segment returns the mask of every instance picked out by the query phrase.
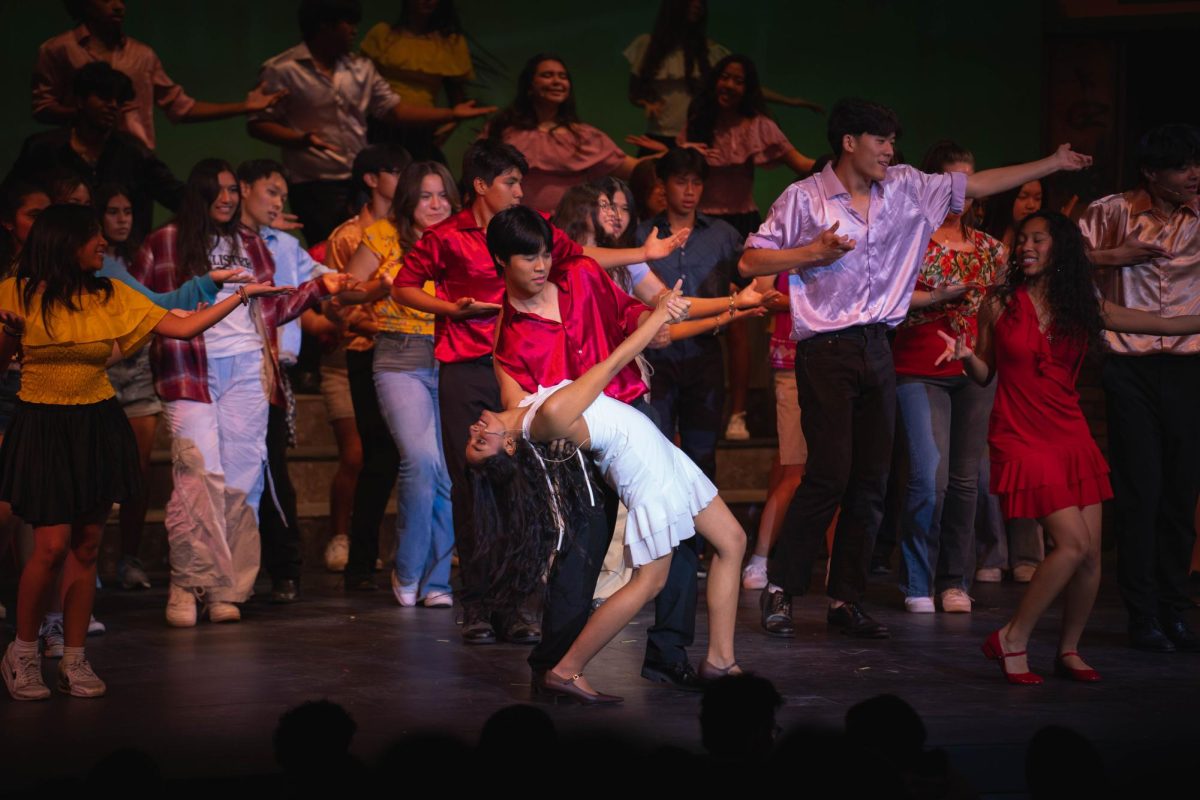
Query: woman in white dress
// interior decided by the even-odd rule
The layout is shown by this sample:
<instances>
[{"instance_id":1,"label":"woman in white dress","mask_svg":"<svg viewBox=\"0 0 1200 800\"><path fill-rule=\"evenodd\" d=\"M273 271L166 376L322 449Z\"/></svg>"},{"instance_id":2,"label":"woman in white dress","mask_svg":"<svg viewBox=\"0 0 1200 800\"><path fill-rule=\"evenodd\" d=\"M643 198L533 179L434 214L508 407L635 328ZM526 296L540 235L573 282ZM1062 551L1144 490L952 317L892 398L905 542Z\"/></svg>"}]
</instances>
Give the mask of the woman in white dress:
<instances>
[{"instance_id":1,"label":"woman in white dress","mask_svg":"<svg viewBox=\"0 0 1200 800\"><path fill-rule=\"evenodd\" d=\"M745 534L704 474L639 411L604 394L607 384L649 344L663 324L686 316L687 305L677 288L662 295L653 313L602 361L575 380L540 390L519 408L497 412L485 411L472 427L466 455L474 474L475 518L479 519L494 586L540 578L587 499L586 461L580 455L558 460L542 454L536 444L566 440L577 450L588 449L597 466L629 510L625 539L635 577L596 610L562 660L542 677L540 690L588 704L620 702L621 698L595 692L583 677L584 666L665 586L673 547L698 531L714 549L707 582L710 645L698 673L707 680L741 671L734 658L733 635ZM528 272L533 281L544 280L550 271L549 241L535 237L523 247L498 247L488 238L493 252L507 251L515 254L498 264L501 269Z\"/></svg>"}]
</instances>

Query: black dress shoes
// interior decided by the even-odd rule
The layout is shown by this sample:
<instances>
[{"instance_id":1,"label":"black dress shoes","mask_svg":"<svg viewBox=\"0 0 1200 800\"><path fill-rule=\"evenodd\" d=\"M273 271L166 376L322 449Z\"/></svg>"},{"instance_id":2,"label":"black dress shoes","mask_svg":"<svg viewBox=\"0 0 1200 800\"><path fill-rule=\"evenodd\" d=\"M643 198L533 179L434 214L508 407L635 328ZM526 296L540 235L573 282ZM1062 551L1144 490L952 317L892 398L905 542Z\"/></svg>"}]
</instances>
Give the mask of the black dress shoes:
<instances>
[{"instance_id":1,"label":"black dress shoes","mask_svg":"<svg viewBox=\"0 0 1200 800\"><path fill-rule=\"evenodd\" d=\"M760 596L761 622L763 628L768 635L783 638L793 638L795 634L795 628L792 618L791 595L781 591L771 593L768 588L764 588Z\"/></svg>"},{"instance_id":2,"label":"black dress shoes","mask_svg":"<svg viewBox=\"0 0 1200 800\"><path fill-rule=\"evenodd\" d=\"M464 644L477 645L493 644L496 640L496 633L490 622L483 616L479 607L474 605L464 607L464 616L461 633Z\"/></svg>"},{"instance_id":3,"label":"black dress shoes","mask_svg":"<svg viewBox=\"0 0 1200 800\"><path fill-rule=\"evenodd\" d=\"M520 608L498 626L503 629L503 639L511 644L537 645L541 640L540 615L527 605Z\"/></svg>"},{"instance_id":4,"label":"black dress shoes","mask_svg":"<svg viewBox=\"0 0 1200 800\"><path fill-rule=\"evenodd\" d=\"M270 595L270 602L274 604L289 604L297 601L299 593L298 582L292 579L281 579L283 580L274 581Z\"/></svg>"},{"instance_id":5,"label":"black dress shoes","mask_svg":"<svg viewBox=\"0 0 1200 800\"><path fill-rule=\"evenodd\" d=\"M1130 619L1128 633L1130 646L1136 649L1151 652L1167 653L1176 651L1176 646L1167 636L1157 618L1146 616L1135 616Z\"/></svg>"},{"instance_id":6,"label":"black dress shoes","mask_svg":"<svg viewBox=\"0 0 1200 800\"><path fill-rule=\"evenodd\" d=\"M1177 612L1172 611L1160 614L1159 620L1161 627L1167 638L1174 646L1177 651L1186 652L1200 652L1200 638Z\"/></svg>"},{"instance_id":7,"label":"black dress shoes","mask_svg":"<svg viewBox=\"0 0 1200 800\"><path fill-rule=\"evenodd\" d=\"M839 628L844 634L858 638L873 639L884 639L889 638L890 634L886 627L866 614L857 603L845 603L837 608L830 608L827 614L827 622L829 626Z\"/></svg>"},{"instance_id":8,"label":"black dress shoes","mask_svg":"<svg viewBox=\"0 0 1200 800\"><path fill-rule=\"evenodd\" d=\"M679 690L693 692L702 692L708 683L694 669L688 661L668 664L644 664L641 671L641 676L646 679L657 683L668 684Z\"/></svg>"}]
</instances>

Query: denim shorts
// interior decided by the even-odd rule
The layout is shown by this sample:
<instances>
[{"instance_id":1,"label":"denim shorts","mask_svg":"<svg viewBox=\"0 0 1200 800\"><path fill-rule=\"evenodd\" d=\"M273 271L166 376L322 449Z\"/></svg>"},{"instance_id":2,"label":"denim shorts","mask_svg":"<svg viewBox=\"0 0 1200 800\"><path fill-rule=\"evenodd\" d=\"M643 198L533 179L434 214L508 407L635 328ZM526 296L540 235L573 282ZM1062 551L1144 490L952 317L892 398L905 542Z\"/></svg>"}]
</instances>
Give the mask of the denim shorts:
<instances>
[{"instance_id":1,"label":"denim shorts","mask_svg":"<svg viewBox=\"0 0 1200 800\"><path fill-rule=\"evenodd\" d=\"M149 356L149 346L144 346L137 353L114 364L108 368L107 372L122 408L127 418L136 418L156 415L162 412L163 406L155 391Z\"/></svg>"},{"instance_id":2,"label":"denim shorts","mask_svg":"<svg viewBox=\"0 0 1200 800\"><path fill-rule=\"evenodd\" d=\"M430 335L394 333L382 333L376 336L373 363L374 372L389 371L400 371L405 372L434 369L437 365L434 355L434 338Z\"/></svg>"}]
</instances>

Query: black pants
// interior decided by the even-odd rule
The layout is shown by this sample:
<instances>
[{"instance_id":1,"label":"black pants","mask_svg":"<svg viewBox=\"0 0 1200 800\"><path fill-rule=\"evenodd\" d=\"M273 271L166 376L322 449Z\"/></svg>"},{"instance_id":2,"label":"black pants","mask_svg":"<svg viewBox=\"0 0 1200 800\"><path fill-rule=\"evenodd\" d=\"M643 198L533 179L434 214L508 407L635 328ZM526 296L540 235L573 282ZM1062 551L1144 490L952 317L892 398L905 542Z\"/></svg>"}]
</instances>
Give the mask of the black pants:
<instances>
[{"instance_id":1,"label":"black pants","mask_svg":"<svg viewBox=\"0 0 1200 800\"><path fill-rule=\"evenodd\" d=\"M678 431L681 450L714 482L716 478L716 446L722 430L725 374L723 357L719 341L709 336L698 349L695 343L687 343L696 354L685 358L649 358L655 372L651 381L651 404L658 417L657 424L665 436L673 442Z\"/></svg>"},{"instance_id":2,"label":"black pants","mask_svg":"<svg viewBox=\"0 0 1200 800\"><path fill-rule=\"evenodd\" d=\"M779 538L774 547L768 566L769 580L794 596L806 591L828 527L838 507L842 508L834 540L827 595L845 602L860 602L865 592L871 549L882 518L896 413L896 381L891 350L882 325L870 325L814 337L798 343L795 364L799 404L803 410L802 425L809 451L805 477L790 503Z\"/></svg>"},{"instance_id":3,"label":"black pants","mask_svg":"<svg viewBox=\"0 0 1200 800\"><path fill-rule=\"evenodd\" d=\"M296 503L296 494L287 469L288 430L286 410L273 404L269 408L267 435L267 454L270 482L260 502L259 524L262 552L262 563L274 583L288 579L299 581L301 575L301 545ZM280 504L277 510L275 500ZM274 497L270 494L273 486Z\"/></svg>"},{"instance_id":4,"label":"black pants","mask_svg":"<svg viewBox=\"0 0 1200 800\"><path fill-rule=\"evenodd\" d=\"M444 456L452 485L451 490L456 549L458 553L462 586L459 599L464 606L478 606L483 602L482 591L487 582L485 576L481 576L474 558L475 542L475 528L473 520L473 502L466 475L465 449L469 436L469 426L476 422L484 409L501 410L501 403L491 355L471 361L440 364L439 372L439 398Z\"/></svg>"},{"instance_id":5,"label":"black pants","mask_svg":"<svg viewBox=\"0 0 1200 800\"><path fill-rule=\"evenodd\" d=\"M305 240L310 247L327 239L331 231L351 216L346 207L351 190L350 180L332 181L323 180L293 183L289 186L290 205L302 224Z\"/></svg>"},{"instance_id":6,"label":"black pants","mask_svg":"<svg viewBox=\"0 0 1200 800\"><path fill-rule=\"evenodd\" d=\"M1102 377L1106 395L1110 461L1117 523L1118 583L1125 606L1131 615L1155 616L1163 611L1189 608L1187 578L1195 539L1194 516L1200 491L1200 414L1196 405L1200 394L1200 356L1159 355L1110 357L1105 360Z\"/></svg>"},{"instance_id":7,"label":"black pants","mask_svg":"<svg viewBox=\"0 0 1200 800\"><path fill-rule=\"evenodd\" d=\"M379 555L378 544L380 530L388 500L396 485L399 467L399 456L389 430L380 410L373 377L373 351L346 351L347 373L355 415L356 426L361 442L363 459L355 490L350 531L350 550L345 575L347 583L369 577L372 573Z\"/></svg>"}]
</instances>

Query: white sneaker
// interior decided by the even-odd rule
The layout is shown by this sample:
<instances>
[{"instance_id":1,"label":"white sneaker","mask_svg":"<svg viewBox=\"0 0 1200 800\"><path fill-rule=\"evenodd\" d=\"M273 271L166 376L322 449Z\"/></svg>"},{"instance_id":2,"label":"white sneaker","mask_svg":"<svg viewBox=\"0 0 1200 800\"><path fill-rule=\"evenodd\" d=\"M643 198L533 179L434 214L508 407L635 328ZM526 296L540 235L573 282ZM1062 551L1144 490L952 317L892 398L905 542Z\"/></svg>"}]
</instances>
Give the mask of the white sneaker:
<instances>
[{"instance_id":1,"label":"white sneaker","mask_svg":"<svg viewBox=\"0 0 1200 800\"><path fill-rule=\"evenodd\" d=\"M106 692L106 685L94 672L86 657L82 657L76 660L60 662L58 673L58 688L60 692L78 697L93 698L103 696Z\"/></svg>"},{"instance_id":2,"label":"white sneaker","mask_svg":"<svg viewBox=\"0 0 1200 800\"><path fill-rule=\"evenodd\" d=\"M64 651L64 644L63 621L61 616L45 616L39 630L39 638L43 645L42 649L43 657L50 658L62 658Z\"/></svg>"},{"instance_id":3,"label":"white sneaker","mask_svg":"<svg viewBox=\"0 0 1200 800\"><path fill-rule=\"evenodd\" d=\"M218 623L237 622L241 620L240 609L235 604L224 602L208 602L204 608L211 622Z\"/></svg>"},{"instance_id":4,"label":"white sneaker","mask_svg":"<svg viewBox=\"0 0 1200 800\"><path fill-rule=\"evenodd\" d=\"M107 629L105 624L100 621L92 614L89 619L87 634L89 636L101 635L105 633Z\"/></svg>"},{"instance_id":5,"label":"white sneaker","mask_svg":"<svg viewBox=\"0 0 1200 800\"><path fill-rule=\"evenodd\" d=\"M725 432L725 439L738 441L749 440L750 436L746 423L746 416L745 412L735 412L731 416Z\"/></svg>"},{"instance_id":6,"label":"white sneaker","mask_svg":"<svg viewBox=\"0 0 1200 800\"><path fill-rule=\"evenodd\" d=\"M400 606L405 607L412 607L416 605L418 600L417 594L418 586L414 584L407 586L400 583L396 571L393 569L390 577L393 594Z\"/></svg>"},{"instance_id":7,"label":"white sneaker","mask_svg":"<svg viewBox=\"0 0 1200 800\"><path fill-rule=\"evenodd\" d=\"M324 561L328 571L336 573L344 572L348 562L349 548L349 537L343 533L332 537L327 544L324 554Z\"/></svg>"},{"instance_id":8,"label":"white sneaker","mask_svg":"<svg viewBox=\"0 0 1200 800\"><path fill-rule=\"evenodd\" d=\"M975 574L975 581L983 583L1000 583L1002 580L1002 570L999 568L979 568Z\"/></svg>"},{"instance_id":9,"label":"white sneaker","mask_svg":"<svg viewBox=\"0 0 1200 800\"><path fill-rule=\"evenodd\" d=\"M742 575L742 587L745 589L760 590L766 587L768 581L766 564L748 564L743 568Z\"/></svg>"},{"instance_id":10,"label":"white sneaker","mask_svg":"<svg viewBox=\"0 0 1200 800\"><path fill-rule=\"evenodd\" d=\"M434 591L427 595L423 600L423 606L427 608L449 608L453 607L453 597L451 592Z\"/></svg>"},{"instance_id":11,"label":"white sneaker","mask_svg":"<svg viewBox=\"0 0 1200 800\"><path fill-rule=\"evenodd\" d=\"M118 564L118 579L123 589L129 590L144 589L151 589L151 584L143 566L139 559L132 557L122 557Z\"/></svg>"},{"instance_id":12,"label":"white sneaker","mask_svg":"<svg viewBox=\"0 0 1200 800\"><path fill-rule=\"evenodd\" d=\"M935 605L932 597L905 597L905 608L909 613L926 614L931 614L935 612Z\"/></svg>"},{"instance_id":13,"label":"white sneaker","mask_svg":"<svg viewBox=\"0 0 1200 800\"><path fill-rule=\"evenodd\" d=\"M14 700L38 700L47 699L51 694L42 677L40 658L36 656L25 658L19 657L15 652L15 644L10 642L0 663L0 672L9 691Z\"/></svg>"},{"instance_id":14,"label":"white sneaker","mask_svg":"<svg viewBox=\"0 0 1200 800\"><path fill-rule=\"evenodd\" d=\"M972 609L972 601L965 591L960 588L952 588L942 592L940 596L943 611L949 613L969 613Z\"/></svg>"},{"instance_id":15,"label":"white sneaker","mask_svg":"<svg viewBox=\"0 0 1200 800\"><path fill-rule=\"evenodd\" d=\"M189 589L170 583L169 594L166 610L166 619L169 625L176 627L194 627L197 622L197 602L195 594Z\"/></svg>"}]
</instances>

